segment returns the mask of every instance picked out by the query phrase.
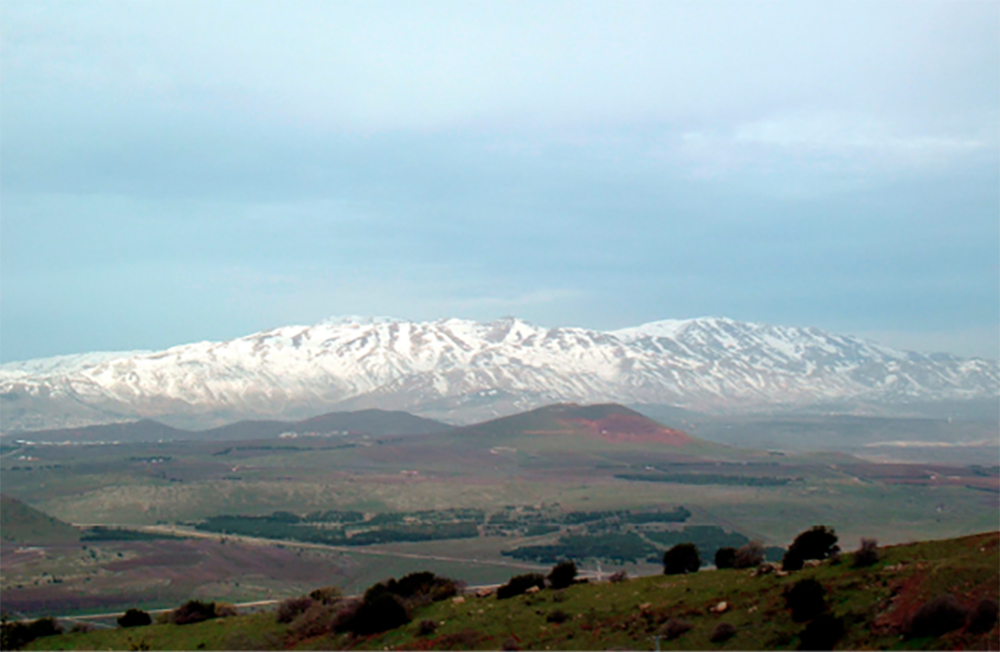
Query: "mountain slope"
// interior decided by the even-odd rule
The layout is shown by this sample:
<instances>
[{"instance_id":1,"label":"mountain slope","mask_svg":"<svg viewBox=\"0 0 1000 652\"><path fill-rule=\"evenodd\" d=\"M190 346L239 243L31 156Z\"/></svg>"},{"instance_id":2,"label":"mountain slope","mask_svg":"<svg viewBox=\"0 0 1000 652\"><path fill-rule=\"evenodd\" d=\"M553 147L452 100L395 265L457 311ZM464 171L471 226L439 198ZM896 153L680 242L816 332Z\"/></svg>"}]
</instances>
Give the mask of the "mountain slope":
<instances>
[{"instance_id":1,"label":"mountain slope","mask_svg":"<svg viewBox=\"0 0 1000 652\"><path fill-rule=\"evenodd\" d=\"M242 421L202 431L178 429L147 419L138 421L73 428L36 431L29 433L32 442L138 442L192 440L213 441L262 439L273 438L285 433L325 435L335 433L367 434L375 436L389 436L436 433L450 430L452 426L399 411L366 410L354 412L334 412L299 421Z\"/></svg>"},{"instance_id":2,"label":"mountain slope","mask_svg":"<svg viewBox=\"0 0 1000 652\"><path fill-rule=\"evenodd\" d=\"M0 365L0 394L3 430L29 430L150 416L178 425L215 425L247 418L300 417L331 410L401 409L458 422L508 414L555 402L669 404L696 410L754 411L836 404L840 410L931 401L996 400L1000 391L1000 365L994 361L898 351L849 336L831 334L812 328L790 328L712 318L660 322L609 332L572 328L542 328L511 317L486 324L455 319L421 323L382 319L332 321L310 326L288 326L225 342L200 342L153 353L103 354Z\"/></svg>"},{"instance_id":3,"label":"mountain slope","mask_svg":"<svg viewBox=\"0 0 1000 652\"><path fill-rule=\"evenodd\" d=\"M556 404L474 425L456 429L450 433L450 437L467 441L487 439L496 444L529 436L566 435L603 441L611 443L634 443L657 444L680 448L691 444L693 440L687 433L666 427L624 406L612 404L583 406L571 404Z\"/></svg>"},{"instance_id":4,"label":"mountain slope","mask_svg":"<svg viewBox=\"0 0 1000 652\"><path fill-rule=\"evenodd\" d=\"M24 544L49 545L75 542L79 540L79 531L70 525L33 508L10 496L0 494L0 537L3 541Z\"/></svg>"}]
</instances>

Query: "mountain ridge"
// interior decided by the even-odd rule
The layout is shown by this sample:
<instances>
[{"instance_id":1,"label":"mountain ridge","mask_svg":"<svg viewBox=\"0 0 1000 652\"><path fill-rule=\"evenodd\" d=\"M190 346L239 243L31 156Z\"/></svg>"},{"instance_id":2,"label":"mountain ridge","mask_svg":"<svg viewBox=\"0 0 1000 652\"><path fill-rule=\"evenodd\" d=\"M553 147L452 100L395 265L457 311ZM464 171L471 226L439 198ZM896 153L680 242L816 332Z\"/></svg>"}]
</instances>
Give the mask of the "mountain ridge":
<instances>
[{"instance_id":1,"label":"mountain ridge","mask_svg":"<svg viewBox=\"0 0 1000 652\"><path fill-rule=\"evenodd\" d=\"M846 410L929 401L992 400L1000 396L1000 362L900 351L855 337L830 333L815 328L783 327L717 317L660 321L610 332L571 327L543 328L512 317L485 323L451 318L426 323L384 318L327 320L312 326L286 326L222 342L200 342L152 352L82 355L0 364L1 427L5 430L35 430L145 417L212 425L245 419L296 418L335 410L376 408L402 410L455 423L474 421L558 402L648 404L668 404L692 410L735 411L799 409L813 405L845 404Z\"/></svg>"}]
</instances>

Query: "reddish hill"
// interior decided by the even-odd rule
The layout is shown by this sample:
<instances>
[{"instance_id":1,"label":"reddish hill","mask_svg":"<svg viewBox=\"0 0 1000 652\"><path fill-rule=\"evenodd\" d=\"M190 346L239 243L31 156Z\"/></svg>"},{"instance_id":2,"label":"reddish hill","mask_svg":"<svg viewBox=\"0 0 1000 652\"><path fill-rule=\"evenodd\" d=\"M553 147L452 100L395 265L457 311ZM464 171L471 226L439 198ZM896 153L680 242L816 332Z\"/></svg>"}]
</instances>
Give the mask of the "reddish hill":
<instances>
[{"instance_id":1,"label":"reddish hill","mask_svg":"<svg viewBox=\"0 0 1000 652\"><path fill-rule=\"evenodd\" d=\"M654 443L680 447L690 444L694 439L684 432L664 426L633 410L617 404L607 404L584 406L573 404L557 404L459 429L451 434L463 439L482 438L498 439L528 435L575 435L595 438L614 443Z\"/></svg>"}]
</instances>

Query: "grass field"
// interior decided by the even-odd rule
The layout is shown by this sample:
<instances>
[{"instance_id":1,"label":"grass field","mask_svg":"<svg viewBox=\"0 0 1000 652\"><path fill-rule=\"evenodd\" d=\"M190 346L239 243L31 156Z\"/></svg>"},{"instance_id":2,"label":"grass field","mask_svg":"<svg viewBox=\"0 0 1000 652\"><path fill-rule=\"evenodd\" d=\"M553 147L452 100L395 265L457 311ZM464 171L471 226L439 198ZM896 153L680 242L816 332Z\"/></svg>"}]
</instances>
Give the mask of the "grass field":
<instances>
[{"instance_id":1,"label":"grass field","mask_svg":"<svg viewBox=\"0 0 1000 652\"><path fill-rule=\"evenodd\" d=\"M635 435L614 431L614 422L538 419L517 428L491 426L479 432L377 438L360 436L279 440L144 443L76 446L24 445L8 449L0 460L4 492L63 521L79 524L133 527L161 524L184 527L217 515L268 515L278 510L300 514L337 508L371 513L473 508L489 511L512 505L537 506L566 511L670 509L683 505L692 512L688 525L716 525L771 545L786 546L797 532L816 523L834 527L847 547L855 547L861 537L874 537L886 544L951 537L996 529L1000 484L996 468L916 464L870 464L847 456L749 451L684 438L658 426L636 426ZM354 550L325 549L272 541L252 544L230 539L230 552L244 546L262 556L243 572L226 565L218 537L198 542L110 542L95 544L5 542L0 587L5 602L32 616L54 609L75 611L136 601L157 607L192 596L232 601L285 597L303 589L295 561L280 555L311 555L332 581L353 591L391 574L402 574L424 568L477 583L492 583L508 577L515 561L500 554L522 545L552 542L557 534L547 538L491 537L371 546ZM629 473L731 478L776 478L789 481L780 486L629 481L615 476ZM123 559L146 559L145 568L115 565L119 552ZM227 577L202 572L202 568L230 569ZM626 567L630 572L654 570L644 562ZM193 550L189 556L169 552L178 546ZM595 569L595 560L580 561Z\"/></svg>"},{"instance_id":2,"label":"grass field","mask_svg":"<svg viewBox=\"0 0 1000 652\"><path fill-rule=\"evenodd\" d=\"M882 559L868 568L853 568L849 556L784 576L773 573L758 576L751 570L704 571L689 575L644 577L619 583L578 584L562 591L547 590L502 601L492 597L449 600L414 609L410 624L382 634L357 637L347 634L322 633L304 637L295 635L293 627L276 624L273 613L231 618L184 626L164 625L57 636L36 640L29 649L307 649L498 649L502 644L523 649L651 649L671 619L686 621L691 628L672 640L660 639L663 649L796 649L809 622L795 622L784 598L785 589L804 579L814 579L823 587L825 612L844 625L844 634L836 641L837 649L998 649L1000 626L994 621L988 631L976 634L964 626L938 637L907 638L907 624L919 607L936 596L948 593L969 608L985 598L997 600L1000 582L1000 534L994 533L882 549ZM711 635L720 622L731 624L736 634L725 642L712 642ZM437 624L432 634L418 635L421 620ZM557 609L566 615L564 622L554 623L551 614Z\"/></svg>"}]
</instances>

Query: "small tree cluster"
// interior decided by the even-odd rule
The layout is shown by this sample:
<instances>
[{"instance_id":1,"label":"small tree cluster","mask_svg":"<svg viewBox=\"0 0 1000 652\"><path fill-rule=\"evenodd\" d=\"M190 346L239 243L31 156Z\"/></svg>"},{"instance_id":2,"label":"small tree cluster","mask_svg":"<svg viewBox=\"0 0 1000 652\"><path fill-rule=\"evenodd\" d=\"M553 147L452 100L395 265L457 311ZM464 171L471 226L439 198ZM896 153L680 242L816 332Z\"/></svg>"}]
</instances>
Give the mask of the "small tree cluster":
<instances>
[{"instance_id":1,"label":"small tree cluster","mask_svg":"<svg viewBox=\"0 0 1000 652\"><path fill-rule=\"evenodd\" d=\"M965 625L971 614L971 610L963 605L953 596L948 594L938 596L921 606L910 619L907 629L907 634L912 637L940 636Z\"/></svg>"},{"instance_id":2,"label":"small tree cluster","mask_svg":"<svg viewBox=\"0 0 1000 652\"><path fill-rule=\"evenodd\" d=\"M554 566L546 578L550 587L554 589L563 589L573 584L578 571L576 565L573 561L561 561Z\"/></svg>"},{"instance_id":3,"label":"small tree cluster","mask_svg":"<svg viewBox=\"0 0 1000 652\"><path fill-rule=\"evenodd\" d=\"M140 609L134 608L130 608L121 616L117 620L119 627L128 628L146 626L152 624L152 619L149 613Z\"/></svg>"},{"instance_id":4,"label":"small tree cluster","mask_svg":"<svg viewBox=\"0 0 1000 652\"><path fill-rule=\"evenodd\" d=\"M700 567L701 563L697 548L693 543L681 543L674 546L665 552L663 557L664 573L668 575L691 573L697 572Z\"/></svg>"},{"instance_id":5,"label":"small tree cluster","mask_svg":"<svg viewBox=\"0 0 1000 652\"><path fill-rule=\"evenodd\" d=\"M732 547L722 547L717 550L714 557L714 562L717 569L726 569L733 568L735 564L736 549Z\"/></svg>"},{"instance_id":6,"label":"small tree cluster","mask_svg":"<svg viewBox=\"0 0 1000 652\"><path fill-rule=\"evenodd\" d=\"M761 565L765 558L765 551L763 545L757 541L751 541L735 551L733 567L737 569L742 569L755 568Z\"/></svg>"},{"instance_id":7,"label":"small tree cluster","mask_svg":"<svg viewBox=\"0 0 1000 652\"><path fill-rule=\"evenodd\" d=\"M873 565L879 561L879 555L877 541L876 539L862 538L860 548L853 554L853 566L857 568L867 567Z\"/></svg>"},{"instance_id":8,"label":"small tree cluster","mask_svg":"<svg viewBox=\"0 0 1000 652\"><path fill-rule=\"evenodd\" d=\"M987 598L979 601L973 609L964 606L954 595L940 595L924 604L911 616L906 628L907 635L912 638L937 637L964 627L971 634L984 634L993 629L997 621L997 614L1000 610L996 602Z\"/></svg>"},{"instance_id":9,"label":"small tree cluster","mask_svg":"<svg viewBox=\"0 0 1000 652\"><path fill-rule=\"evenodd\" d=\"M308 596L301 596L287 599L280 603L277 612L276 619L278 623L286 624L290 623L301 614L305 612L314 602L312 598Z\"/></svg>"},{"instance_id":10,"label":"small tree cluster","mask_svg":"<svg viewBox=\"0 0 1000 652\"><path fill-rule=\"evenodd\" d=\"M991 630L997 622L1000 615L1000 604L995 600L988 598L983 598L977 605L969 617L967 626L970 633L979 634L985 633Z\"/></svg>"},{"instance_id":11,"label":"small tree cluster","mask_svg":"<svg viewBox=\"0 0 1000 652\"><path fill-rule=\"evenodd\" d=\"M532 587L544 588L545 584L545 577L537 573L530 573L512 577L508 582L498 588L496 594L498 599L506 599L523 594Z\"/></svg>"},{"instance_id":12,"label":"small tree cluster","mask_svg":"<svg viewBox=\"0 0 1000 652\"><path fill-rule=\"evenodd\" d=\"M809 620L823 612L826 608L824 597L826 592L821 584L813 579L805 579L797 582L790 587L786 587L784 595L787 608L792 609L792 617L794 621L801 622Z\"/></svg>"},{"instance_id":13,"label":"small tree cluster","mask_svg":"<svg viewBox=\"0 0 1000 652\"><path fill-rule=\"evenodd\" d=\"M840 551L837 545L838 538L833 528L817 525L806 531L799 534L784 555L782 562L782 568L786 571L800 570L805 560L824 560Z\"/></svg>"},{"instance_id":14,"label":"small tree cluster","mask_svg":"<svg viewBox=\"0 0 1000 652\"><path fill-rule=\"evenodd\" d=\"M183 625L196 623L211 619L217 618L216 603L212 602L203 602L196 600L190 600L171 612L169 621L176 625Z\"/></svg>"},{"instance_id":15,"label":"small tree cluster","mask_svg":"<svg viewBox=\"0 0 1000 652\"><path fill-rule=\"evenodd\" d=\"M63 630L54 617L45 617L37 619L29 623L8 621L5 613L0 622L0 649L8 650L17 649L39 638L61 634Z\"/></svg>"}]
</instances>

